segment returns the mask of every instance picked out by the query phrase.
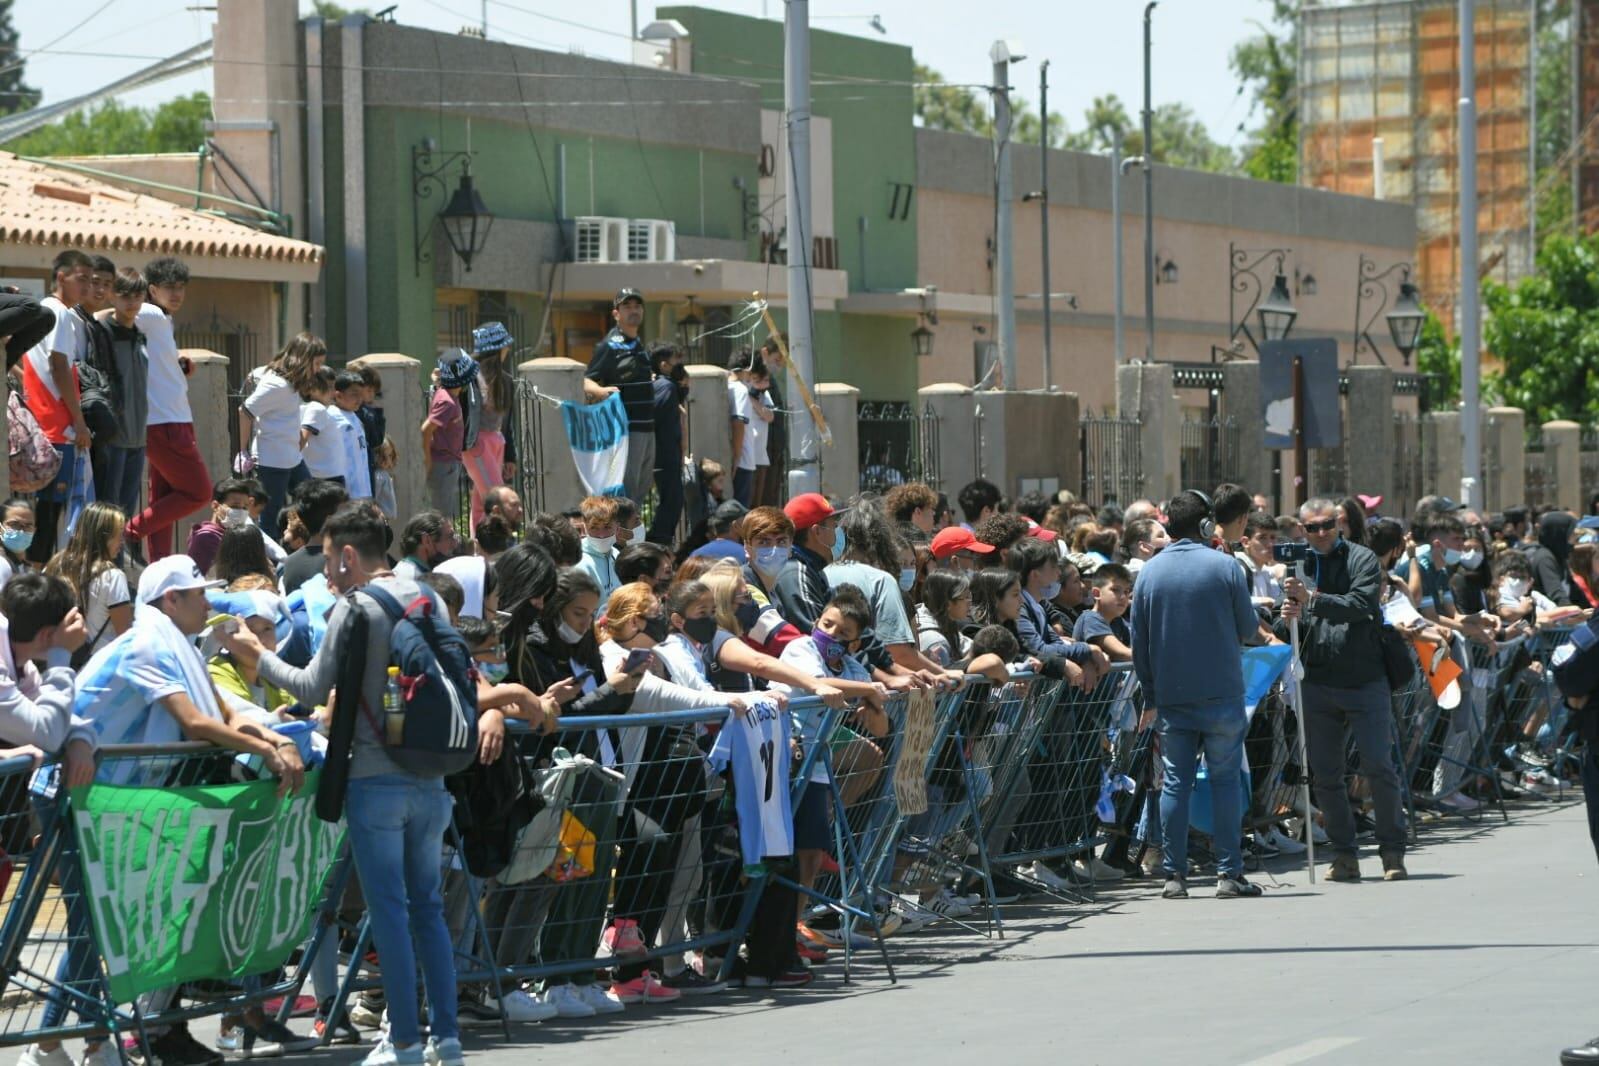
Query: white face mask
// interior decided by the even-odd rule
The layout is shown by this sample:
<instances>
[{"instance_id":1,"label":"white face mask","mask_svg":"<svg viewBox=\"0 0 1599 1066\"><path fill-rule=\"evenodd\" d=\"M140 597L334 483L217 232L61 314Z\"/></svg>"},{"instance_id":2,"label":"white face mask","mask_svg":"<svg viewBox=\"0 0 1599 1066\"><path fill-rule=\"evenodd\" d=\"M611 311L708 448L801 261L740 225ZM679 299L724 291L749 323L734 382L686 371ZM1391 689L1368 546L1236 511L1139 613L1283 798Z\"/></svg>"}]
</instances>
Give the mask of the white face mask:
<instances>
[{"instance_id":1,"label":"white face mask","mask_svg":"<svg viewBox=\"0 0 1599 1066\"><path fill-rule=\"evenodd\" d=\"M613 535L601 538L589 536L584 537L584 549L590 553L599 554L609 553L614 547L616 539Z\"/></svg>"},{"instance_id":2,"label":"white face mask","mask_svg":"<svg viewBox=\"0 0 1599 1066\"><path fill-rule=\"evenodd\" d=\"M1482 564L1484 557L1483 551L1479 549L1471 549L1462 553L1460 560L1460 564L1465 568L1471 570L1475 570Z\"/></svg>"},{"instance_id":3,"label":"white face mask","mask_svg":"<svg viewBox=\"0 0 1599 1066\"><path fill-rule=\"evenodd\" d=\"M646 529L644 525L640 524L630 529L630 544L635 545L640 544L645 542L647 538Z\"/></svg>"},{"instance_id":4,"label":"white face mask","mask_svg":"<svg viewBox=\"0 0 1599 1066\"><path fill-rule=\"evenodd\" d=\"M1519 600L1527 595L1530 590L1531 582L1525 579L1507 579L1501 586L1504 593L1511 598Z\"/></svg>"}]
</instances>

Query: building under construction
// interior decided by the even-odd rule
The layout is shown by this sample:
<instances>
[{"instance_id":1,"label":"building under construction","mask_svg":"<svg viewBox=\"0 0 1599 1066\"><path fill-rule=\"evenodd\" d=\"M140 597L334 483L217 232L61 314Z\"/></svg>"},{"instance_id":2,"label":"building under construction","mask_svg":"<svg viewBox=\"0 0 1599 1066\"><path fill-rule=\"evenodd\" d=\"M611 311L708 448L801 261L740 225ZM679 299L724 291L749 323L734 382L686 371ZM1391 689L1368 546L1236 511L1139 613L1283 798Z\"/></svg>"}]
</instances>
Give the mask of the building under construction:
<instances>
[{"instance_id":1,"label":"building under construction","mask_svg":"<svg viewBox=\"0 0 1599 1066\"><path fill-rule=\"evenodd\" d=\"M1417 215L1416 281L1424 297L1446 323L1452 323L1460 283L1458 173L1459 33L1456 0L1389 0L1385 2L1303 7L1299 23L1300 183L1344 193L1414 202ZM1532 3L1527 0L1477 0L1475 35L1480 253L1479 275L1514 281L1530 271L1532 262L1534 56ZM1382 189L1375 188L1379 152Z\"/></svg>"}]
</instances>

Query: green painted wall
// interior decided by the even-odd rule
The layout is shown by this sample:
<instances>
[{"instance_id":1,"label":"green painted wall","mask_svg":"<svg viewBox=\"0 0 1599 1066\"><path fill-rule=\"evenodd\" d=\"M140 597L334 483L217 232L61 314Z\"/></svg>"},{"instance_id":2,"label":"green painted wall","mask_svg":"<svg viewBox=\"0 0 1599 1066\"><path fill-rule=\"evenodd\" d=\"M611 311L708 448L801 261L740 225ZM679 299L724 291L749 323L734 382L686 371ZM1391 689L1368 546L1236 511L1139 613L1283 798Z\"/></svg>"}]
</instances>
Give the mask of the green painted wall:
<instances>
[{"instance_id":1,"label":"green painted wall","mask_svg":"<svg viewBox=\"0 0 1599 1066\"><path fill-rule=\"evenodd\" d=\"M914 188L916 180L912 50L906 46L812 29L812 111L833 121L834 231L839 243L839 265L850 272L851 290L904 288L918 285L915 197L904 220L890 219L894 182ZM762 80L762 106L780 110L783 105L783 23L688 6L658 7L657 18L680 20L690 32L695 73ZM860 250L859 218L867 218L867 279L859 278Z\"/></svg>"}]
</instances>

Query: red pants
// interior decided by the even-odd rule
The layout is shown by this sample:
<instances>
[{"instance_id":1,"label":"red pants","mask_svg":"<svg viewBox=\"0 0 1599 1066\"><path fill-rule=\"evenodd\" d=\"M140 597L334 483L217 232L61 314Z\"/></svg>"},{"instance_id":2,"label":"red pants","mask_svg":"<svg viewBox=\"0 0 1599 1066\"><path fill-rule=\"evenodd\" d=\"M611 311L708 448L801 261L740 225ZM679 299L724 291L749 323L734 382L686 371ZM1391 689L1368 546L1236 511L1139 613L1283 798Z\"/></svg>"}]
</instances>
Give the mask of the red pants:
<instances>
[{"instance_id":1,"label":"red pants","mask_svg":"<svg viewBox=\"0 0 1599 1066\"><path fill-rule=\"evenodd\" d=\"M151 562L174 553L174 528L177 522L207 506L211 500L211 479L198 449L193 424L162 424L147 426L146 460L150 475L149 506L129 522L125 535L130 540L148 540L146 559Z\"/></svg>"}]
</instances>

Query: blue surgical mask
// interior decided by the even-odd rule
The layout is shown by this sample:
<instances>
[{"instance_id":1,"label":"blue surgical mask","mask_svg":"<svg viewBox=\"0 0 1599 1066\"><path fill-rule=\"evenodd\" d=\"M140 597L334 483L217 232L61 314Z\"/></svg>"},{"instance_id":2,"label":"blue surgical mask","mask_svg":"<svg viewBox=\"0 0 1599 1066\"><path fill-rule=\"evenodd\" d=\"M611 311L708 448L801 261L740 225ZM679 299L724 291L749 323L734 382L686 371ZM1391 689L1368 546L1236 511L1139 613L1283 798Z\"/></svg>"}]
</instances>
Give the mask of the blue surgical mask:
<instances>
[{"instance_id":1,"label":"blue surgical mask","mask_svg":"<svg viewBox=\"0 0 1599 1066\"><path fill-rule=\"evenodd\" d=\"M34 532L5 527L0 532L0 543L9 551L16 554L24 553L31 545L34 538Z\"/></svg>"},{"instance_id":2,"label":"blue surgical mask","mask_svg":"<svg viewBox=\"0 0 1599 1066\"><path fill-rule=\"evenodd\" d=\"M1449 548L1445 548L1444 559L1445 565L1450 566L1456 565L1462 561L1463 554L1460 550Z\"/></svg>"},{"instance_id":3,"label":"blue surgical mask","mask_svg":"<svg viewBox=\"0 0 1599 1066\"><path fill-rule=\"evenodd\" d=\"M509 666L507 662L480 662L477 665L478 672L484 679L491 684L497 685L505 681L509 673Z\"/></svg>"},{"instance_id":4,"label":"blue surgical mask","mask_svg":"<svg viewBox=\"0 0 1599 1066\"><path fill-rule=\"evenodd\" d=\"M1049 602L1054 600L1059 594L1062 587L1061 582L1056 581L1043 586L1040 590L1040 598L1042 602Z\"/></svg>"},{"instance_id":5,"label":"blue surgical mask","mask_svg":"<svg viewBox=\"0 0 1599 1066\"><path fill-rule=\"evenodd\" d=\"M916 577L916 572L915 568L902 568L899 575L899 586L902 591L910 591L914 585Z\"/></svg>"},{"instance_id":6,"label":"blue surgical mask","mask_svg":"<svg viewBox=\"0 0 1599 1066\"><path fill-rule=\"evenodd\" d=\"M791 548L783 545L763 548L757 548L754 555L753 567L759 572L768 575L776 575L791 555Z\"/></svg>"},{"instance_id":7,"label":"blue surgical mask","mask_svg":"<svg viewBox=\"0 0 1599 1066\"><path fill-rule=\"evenodd\" d=\"M836 560L840 558L844 553L846 544L846 540L844 532L840 526L835 528L834 538L832 548L832 557Z\"/></svg>"}]
</instances>

